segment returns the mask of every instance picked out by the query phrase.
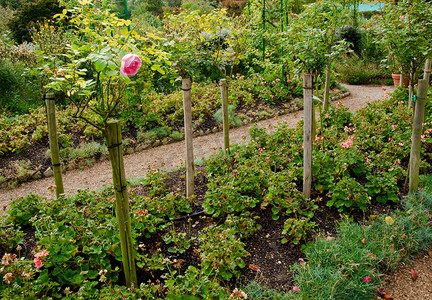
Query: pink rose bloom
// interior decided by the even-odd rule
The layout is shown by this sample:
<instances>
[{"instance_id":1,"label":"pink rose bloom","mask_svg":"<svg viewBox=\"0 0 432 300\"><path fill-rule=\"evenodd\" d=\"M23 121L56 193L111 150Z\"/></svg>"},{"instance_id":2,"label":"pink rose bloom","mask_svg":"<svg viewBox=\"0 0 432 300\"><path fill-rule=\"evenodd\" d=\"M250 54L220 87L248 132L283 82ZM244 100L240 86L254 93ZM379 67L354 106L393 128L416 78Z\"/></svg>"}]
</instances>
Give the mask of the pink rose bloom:
<instances>
[{"instance_id":1,"label":"pink rose bloom","mask_svg":"<svg viewBox=\"0 0 432 300\"><path fill-rule=\"evenodd\" d=\"M126 54L122 59L120 71L121 74L127 76L132 76L136 75L138 71L142 64L141 59L135 54Z\"/></svg>"},{"instance_id":2,"label":"pink rose bloom","mask_svg":"<svg viewBox=\"0 0 432 300\"><path fill-rule=\"evenodd\" d=\"M372 279L368 276L366 276L366 277L362 279L366 282L370 282L371 280Z\"/></svg>"}]
</instances>

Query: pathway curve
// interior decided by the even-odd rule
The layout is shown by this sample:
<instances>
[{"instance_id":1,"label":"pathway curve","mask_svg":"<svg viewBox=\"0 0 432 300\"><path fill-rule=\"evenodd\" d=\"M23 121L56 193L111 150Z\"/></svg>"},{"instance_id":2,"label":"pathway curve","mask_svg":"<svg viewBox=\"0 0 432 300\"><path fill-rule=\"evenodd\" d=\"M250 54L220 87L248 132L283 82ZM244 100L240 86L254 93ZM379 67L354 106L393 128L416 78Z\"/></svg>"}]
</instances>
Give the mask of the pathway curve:
<instances>
[{"instance_id":1,"label":"pathway curve","mask_svg":"<svg viewBox=\"0 0 432 300\"><path fill-rule=\"evenodd\" d=\"M184 141L174 143L124 156L125 170L127 178L140 178L145 176L146 169L151 165L155 165L160 168L168 170L178 167L181 165L185 156L185 150ZM112 182L111 166L109 161L104 161L96 164L92 167L81 170L80 169L69 171L63 175L64 190L66 194L73 194L79 189L85 189L96 190L100 188L104 185ZM7 209L11 200L15 198L22 197L30 193L34 193L49 198L53 197L52 192L47 188L54 185L54 178L50 177L39 180L28 182L21 185L14 189L4 189L0 190L0 209L0 215ZM381 86L362 86L344 85L352 93L346 98L339 100L352 111L356 111L365 105L366 102L381 99L386 95ZM222 149L223 143L222 131L209 135L193 138L194 152L195 159L206 158ZM298 121L303 118L303 111L299 111L258 122L259 126L266 128L270 131L279 123L284 123L291 127L295 127ZM248 130L253 124L230 130L230 144L244 143L250 139ZM385 89L390 92L394 90L392 86Z\"/></svg>"}]
</instances>

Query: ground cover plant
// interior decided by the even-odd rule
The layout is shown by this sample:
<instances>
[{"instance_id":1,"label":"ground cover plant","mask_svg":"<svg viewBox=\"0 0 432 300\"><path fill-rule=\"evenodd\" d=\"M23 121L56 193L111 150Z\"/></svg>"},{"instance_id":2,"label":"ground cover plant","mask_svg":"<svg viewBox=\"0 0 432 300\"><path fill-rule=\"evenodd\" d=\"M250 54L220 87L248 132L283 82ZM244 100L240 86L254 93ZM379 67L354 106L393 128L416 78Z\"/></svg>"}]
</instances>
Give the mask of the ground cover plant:
<instances>
[{"instance_id":1,"label":"ground cover plant","mask_svg":"<svg viewBox=\"0 0 432 300\"><path fill-rule=\"evenodd\" d=\"M194 298L229 298L232 293L242 295L240 288L249 293L263 293L301 299L310 293L318 296L348 298L375 294L380 283L378 272L392 270L400 260L417 250L430 240L430 195L423 195L401 203L410 132L410 111L399 99L406 97L403 91L383 101L374 103L354 115L341 106L330 109L321 121L322 126L316 136L314 175L314 190L312 200L304 198L299 191L301 184L301 122L296 130L280 126L273 135L260 128L251 129L252 143L233 147L229 153L221 153L208 161L206 167L198 170L196 196L188 199L183 196L182 170L169 174L150 168L147 177L130 185L132 229L138 269L139 289L128 290L123 287L121 255L114 211L114 194L109 186L98 192L81 191L75 195L49 202L33 194L13 202L8 217L2 222L1 243L3 257L2 282L0 286L2 293L18 297L91 298L141 297L174 299L188 295ZM423 172L430 170L428 150L432 143L427 118L423 141ZM357 225L349 220L342 220L336 232L333 225L341 212L360 222L369 218L369 223ZM241 285L252 279L258 279L261 284ZM315 234L324 238L309 244ZM263 284L280 290L274 291L263 288ZM301 263L288 270L301 257ZM391 212L401 206L401 211Z\"/></svg>"}]
</instances>

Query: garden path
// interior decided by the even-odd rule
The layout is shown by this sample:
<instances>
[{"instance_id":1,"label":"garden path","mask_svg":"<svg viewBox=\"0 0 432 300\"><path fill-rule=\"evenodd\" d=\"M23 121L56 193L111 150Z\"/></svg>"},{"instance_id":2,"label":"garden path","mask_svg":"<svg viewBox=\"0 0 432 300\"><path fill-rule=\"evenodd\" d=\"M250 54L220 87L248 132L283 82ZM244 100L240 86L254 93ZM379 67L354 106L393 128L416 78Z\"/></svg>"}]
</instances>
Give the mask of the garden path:
<instances>
[{"instance_id":1,"label":"garden path","mask_svg":"<svg viewBox=\"0 0 432 300\"><path fill-rule=\"evenodd\" d=\"M169 170L179 167L182 163L185 156L185 150L184 141L174 143L165 145L124 156L125 171L127 178L140 178L145 176L146 169L151 166L155 166L162 169ZM107 184L112 183L111 165L109 161L104 161L84 170L80 169L69 171L63 175L64 190L66 194L73 194L79 189L85 189L96 190ZM54 177L49 177L39 180L25 183L13 189L4 189L0 190L0 216L7 209L11 200L15 198L22 197L30 193L35 193L50 199L54 196L49 187L54 185ZM381 86L372 85L364 86L344 85L350 91L351 95L339 101L352 111L356 111L365 105L367 102L384 98L385 94ZM221 132L193 138L194 152L195 159L200 159L207 158L222 149L223 145L223 136ZM266 128L270 131L279 123L284 123L291 127L295 127L298 121L303 118L303 111L287 114L258 122L260 127ZM230 144L243 143L250 139L248 129L254 124L251 124L230 130ZM390 92L394 90L392 86L385 89ZM333 106L337 103L333 101Z\"/></svg>"},{"instance_id":2,"label":"garden path","mask_svg":"<svg viewBox=\"0 0 432 300\"><path fill-rule=\"evenodd\" d=\"M412 263L401 267L394 274L387 277L388 286L384 290L388 295L392 295L394 299L432 299L432 250L428 253L419 255ZM126 177L131 178L139 178L144 176L148 167L155 166L168 170L179 167L182 163L185 153L184 141L182 141L135 153L124 157ZM112 182L110 162L104 161L84 170L75 170L67 172L63 177L64 186L66 194L73 194L79 189L97 190L104 185ZM36 193L49 199L53 197L53 193L48 188L55 183L52 177L22 184L14 189L0 189L0 216L7 210L11 200L18 197L23 197L29 193ZM385 92L381 86L370 85L362 86L344 85L352 94L340 101L351 111L356 111L362 107L368 102L385 98L386 91L392 92L394 87L387 87ZM195 159L207 158L221 149L223 145L223 134L219 132L210 135L193 138ZM293 128L303 117L303 111L293 113L258 122L260 127L267 128L270 132L278 123L284 123ZM252 124L230 130L230 144L243 143L250 139L248 131ZM416 269L419 275L414 283L411 277L411 268Z\"/></svg>"}]
</instances>

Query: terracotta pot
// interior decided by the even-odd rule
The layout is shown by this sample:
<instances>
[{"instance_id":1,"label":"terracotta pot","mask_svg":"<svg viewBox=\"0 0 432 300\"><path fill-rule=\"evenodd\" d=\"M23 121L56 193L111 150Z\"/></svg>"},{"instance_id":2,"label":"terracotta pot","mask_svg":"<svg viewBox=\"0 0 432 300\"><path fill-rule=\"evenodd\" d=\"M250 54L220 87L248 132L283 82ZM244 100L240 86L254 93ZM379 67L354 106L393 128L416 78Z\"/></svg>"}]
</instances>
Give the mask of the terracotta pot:
<instances>
[{"instance_id":1,"label":"terracotta pot","mask_svg":"<svg viewBox=\"0 0 432 300\"><path fill-rule=\"evenodd\" d=\"M394 86L396 87L400 86L400 78L401 74L392 74L392 77L394 82ZM407 88L409 83L409 79L408 77L404 77L403 80L403 84L404 88Z\"/></svg>"}]
</instances>

